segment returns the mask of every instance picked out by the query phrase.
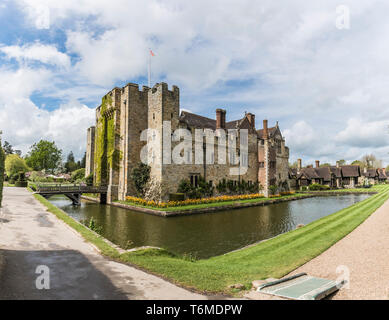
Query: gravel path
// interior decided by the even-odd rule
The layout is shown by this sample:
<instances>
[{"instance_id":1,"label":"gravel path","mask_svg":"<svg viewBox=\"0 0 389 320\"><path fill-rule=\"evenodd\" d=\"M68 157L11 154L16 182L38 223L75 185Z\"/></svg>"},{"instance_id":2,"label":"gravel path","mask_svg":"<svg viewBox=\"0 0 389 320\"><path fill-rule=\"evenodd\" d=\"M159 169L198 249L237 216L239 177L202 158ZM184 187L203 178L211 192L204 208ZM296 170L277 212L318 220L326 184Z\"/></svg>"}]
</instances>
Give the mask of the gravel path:
<instances>
[{"instance_id":1,"label":"gravel path","mask_svg":"<svg viewBox=\"0 0 389 320\"><path fill-rule=\"evenodd\" d=\"M0 299L161 299L165 300L182 299L211 299L215 298L193 293L155 276L149 274L127 265L112 261L100 255L93 246L86 242L79 234L46 210L27 190L20 188L5 188L4 192L3 207L0 212L0 249L5 258L5 265L0 282ZM39 275L35 271L39 265L48 266L50 273L50 290L37 290L36 285L36 280Z\"/></svg>"},{"instance_id":2,"label":"gravel path","mask_svg":"<svg viewBox=\"0 0 389 320\"><path fill-rule=\"evenodd\" d=\"M294 274L301 272L305 272L313 276L322 277L335 280L342 275L346 275L345 270L349 270L349 288L343 288L330 298L339 300L350 299L389 299L389 200L374 213L364 222L352 232L323 253L291 273ZM338 267L340 268L339 273L336 272Z\"/></svg>"}]
</instances>

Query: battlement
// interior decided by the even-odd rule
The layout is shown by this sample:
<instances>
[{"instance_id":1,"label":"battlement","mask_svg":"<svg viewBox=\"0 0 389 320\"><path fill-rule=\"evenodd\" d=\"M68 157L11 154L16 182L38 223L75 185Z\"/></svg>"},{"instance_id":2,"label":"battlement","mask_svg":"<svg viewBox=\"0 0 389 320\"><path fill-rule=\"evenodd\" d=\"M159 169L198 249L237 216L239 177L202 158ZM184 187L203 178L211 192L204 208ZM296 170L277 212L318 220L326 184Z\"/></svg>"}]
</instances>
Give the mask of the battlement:
<instances>
[{"instance_id":1,"label":"battlement","mask_svg":"<svg viewBox=\"0 0 389 320\"><path fill-rule=\"evenodd\" d=\"M172 90L169 90L168 85L167 83L163 82L153 85L155 86L151 89L151 93L153 94L160 93L164 93L169 95L170 96L179 98L179 88L175 85L172 86Z\"/></svg>"}]
</instances>

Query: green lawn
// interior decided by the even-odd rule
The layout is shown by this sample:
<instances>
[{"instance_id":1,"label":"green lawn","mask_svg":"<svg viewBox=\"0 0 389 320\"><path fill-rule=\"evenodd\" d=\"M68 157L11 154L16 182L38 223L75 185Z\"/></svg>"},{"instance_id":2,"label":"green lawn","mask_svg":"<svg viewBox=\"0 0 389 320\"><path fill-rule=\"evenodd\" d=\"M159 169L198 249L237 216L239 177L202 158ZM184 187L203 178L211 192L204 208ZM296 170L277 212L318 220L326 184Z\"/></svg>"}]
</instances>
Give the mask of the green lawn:
<instances>
[{"instance_id":1,"label":"green lawn","mask_svg":"<svg viewBox=\"0 0 389 320\"><path fill-rule=\"evenodd\" d=\"M374 188L378 193L363 201L309 224L304 227L281 235L277 237L242 250L207 259L195 261L182 257L175 256L165 250L149 249L125 253L120 255L97 235L75 221L66 214L39 195L34 195L37 199L47 206L51 212L81 233L83 237L97 246L107 256L121 260L168 279L173 282L198 291L212 293L235 293L234 289L227 288L230 284L242 283L249 289L253 280L264 279L271 277L280 278L317 256L352 231L368 217L389 198L389 186L378 186Z\"/></svg>"},{"instance_id":2,"label":"green lawn","mask_svg":"<svg viewBox=\"0 0 389 320\"><path fill-rule=\"evenodd\" d=\"M284 234L272 239L251 247L224 255L193 262L175 257L164 251L152 250L145 250L133 253L126 253L121 255L121 259L163 276L182 285L202 291L213 292L229 292L228 285L239 283L246 285L250 289L252 280L265 279L271 277L280 278L320 254L353 230L389 198L389 186L383 186L379 188L380 193L350 207L320 219L302 228Z\"/></svg>"},{"instance_id":3,"label":"green lawn","mask_svg":"<svg viewBox=\"0 0 389 320\"><path fill-rule=\"evenodd\" d=\"M262 198L251 199L241 200L229 201L209 203L199 204L193 205L179 206L163 208L159 208L150 206L144 206L127 201L115 201L115 202L124 204L132 206L144 208L161 211L181 211L186 210L201 209L214 207L227 206L236 204L251 203L262 203L266 201L278 199L286 199L296 197L304 197L308 194L295 193L297 194L276 197L270 198L266 198L262 197Z\"/></svg>"}]
</instances>

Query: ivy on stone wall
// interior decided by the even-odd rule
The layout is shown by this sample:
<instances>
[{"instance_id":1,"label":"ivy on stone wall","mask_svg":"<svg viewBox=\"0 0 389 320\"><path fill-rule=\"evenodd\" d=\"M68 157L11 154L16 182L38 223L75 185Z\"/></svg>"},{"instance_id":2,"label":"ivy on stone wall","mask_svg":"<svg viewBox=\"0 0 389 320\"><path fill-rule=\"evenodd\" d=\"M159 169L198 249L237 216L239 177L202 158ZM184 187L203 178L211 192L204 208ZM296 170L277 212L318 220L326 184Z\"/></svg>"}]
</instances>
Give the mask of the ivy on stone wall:
<instances>
[{"instance_id":1,"label":"ivy on stone wall","mask_svg":"<svg viewBox=\"0 0 389 320\"><path fill-rule=\"evenodd\" d=\"M5 154L1 146L1 142L0 145L0 208L2 203L3 185L4 179L5 161Z\"/></svg>"},{"instance_id":2,"label":"ivy on stone wall","mask_svg":"<svg viewBox=\"0 0 389 320\"><path fill-rule=\"evenodd\" d=\"M115 149L115 141L118 135L115 131L115 127L114 116L107 116L107 111L112 105L112 98L108 95L103 97L100 109L100 116L98 120L96 131L96 144L95 161L96 179L95 183L105 185L109 183L109 169L113 167L114 171L119 169L120 160L122 157L120 150Z\"/></svg>"}]
</instances>

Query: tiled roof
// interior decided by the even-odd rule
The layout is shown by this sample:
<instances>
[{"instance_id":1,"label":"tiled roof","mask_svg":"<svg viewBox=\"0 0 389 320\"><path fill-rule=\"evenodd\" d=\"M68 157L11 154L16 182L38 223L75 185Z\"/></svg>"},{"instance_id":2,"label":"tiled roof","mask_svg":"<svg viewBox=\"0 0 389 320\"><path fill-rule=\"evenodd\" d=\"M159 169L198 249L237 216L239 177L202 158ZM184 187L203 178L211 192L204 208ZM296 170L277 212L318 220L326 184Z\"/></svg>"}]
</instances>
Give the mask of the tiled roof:
<instances>
[{"instance_id":1,"label":"tiled roof","mask_svg":"<svg viewBox=\"0 0 389 320\"><path fill-rule=\"evenodd\" d=\"M268 128L269 135L270 139L275 133L277 129L277 127L271 127L273 128ZM258 130L257 131L258 137L261 139L263 139L263 130L265 129L260 129Z\"/></svg>"},{"instance_id":2,"label":"tiled roof","mask_svg":"<svg viewBox=\"0 0 389 320\"><path fill-rule=\"evenodd\" d=\"M316 168L314 169L317 174L317 175L325 181L331 181L331 172L329 167L319 167L321 168Z\"/></svg>"},{"instance_id":3,"label":"tiled roof","mask_svg":"<svg viewBox=\"0 0 389 320\"><path fill-rule=\"evenodd\" d=\"M362 172L362 175L366 177L373 178L374 178L378 177L377 170L375 169L369 169L365 172Z\"/></svg>"},{"instance_id":4,"label":"tiled roof","mask_svg":"<svg viewBox=\"0 0 389 320\"><path fill-rule=\"evenodd\" d=\"M186 123L189 127L200 128L206 128L215 130L216 128L216 120L212 119L202 116L185 111L182 111L180 116L179 119L180 121ZM245 119L243 117L243 119L226 122L226 129L232 129L239 128L240 123Z\"/></svg>"},{"instance_id":5,"label":"tiled roof","mask_svg":"<svg viewBox=\"0 0 389 320\"><path fill-rule=\"evenodd\" d=\"M333 173L334 174L336 178L340 178L342 177L342 173L341 168L339 168L335 166L331 166L330 168L329 166L331 173Z\"/></svg>"},{"instance_id":6,"label":"tiled roof","mask_svg":"<svg viewBox=\"0 0 389 320\"><path fill-rule=\"evenodd\" d=\"M342 176L345 177L359 177L360 175L360 167L357 165L343 165L345 166L340 166L340 167L342 171Z\"/></svg>"},{"instance_id":7,"label":"tiled roof","mask_svg":"<svg viewBox=\"0 0 389 320\"><path fill-rule=\"evenodd\" d=\"M314 168L302 168L300 172L297 177L299 179L303 176L310 180L313 179L318 179L320 178L316 172Z\"/></svg>"}]
</instances>

